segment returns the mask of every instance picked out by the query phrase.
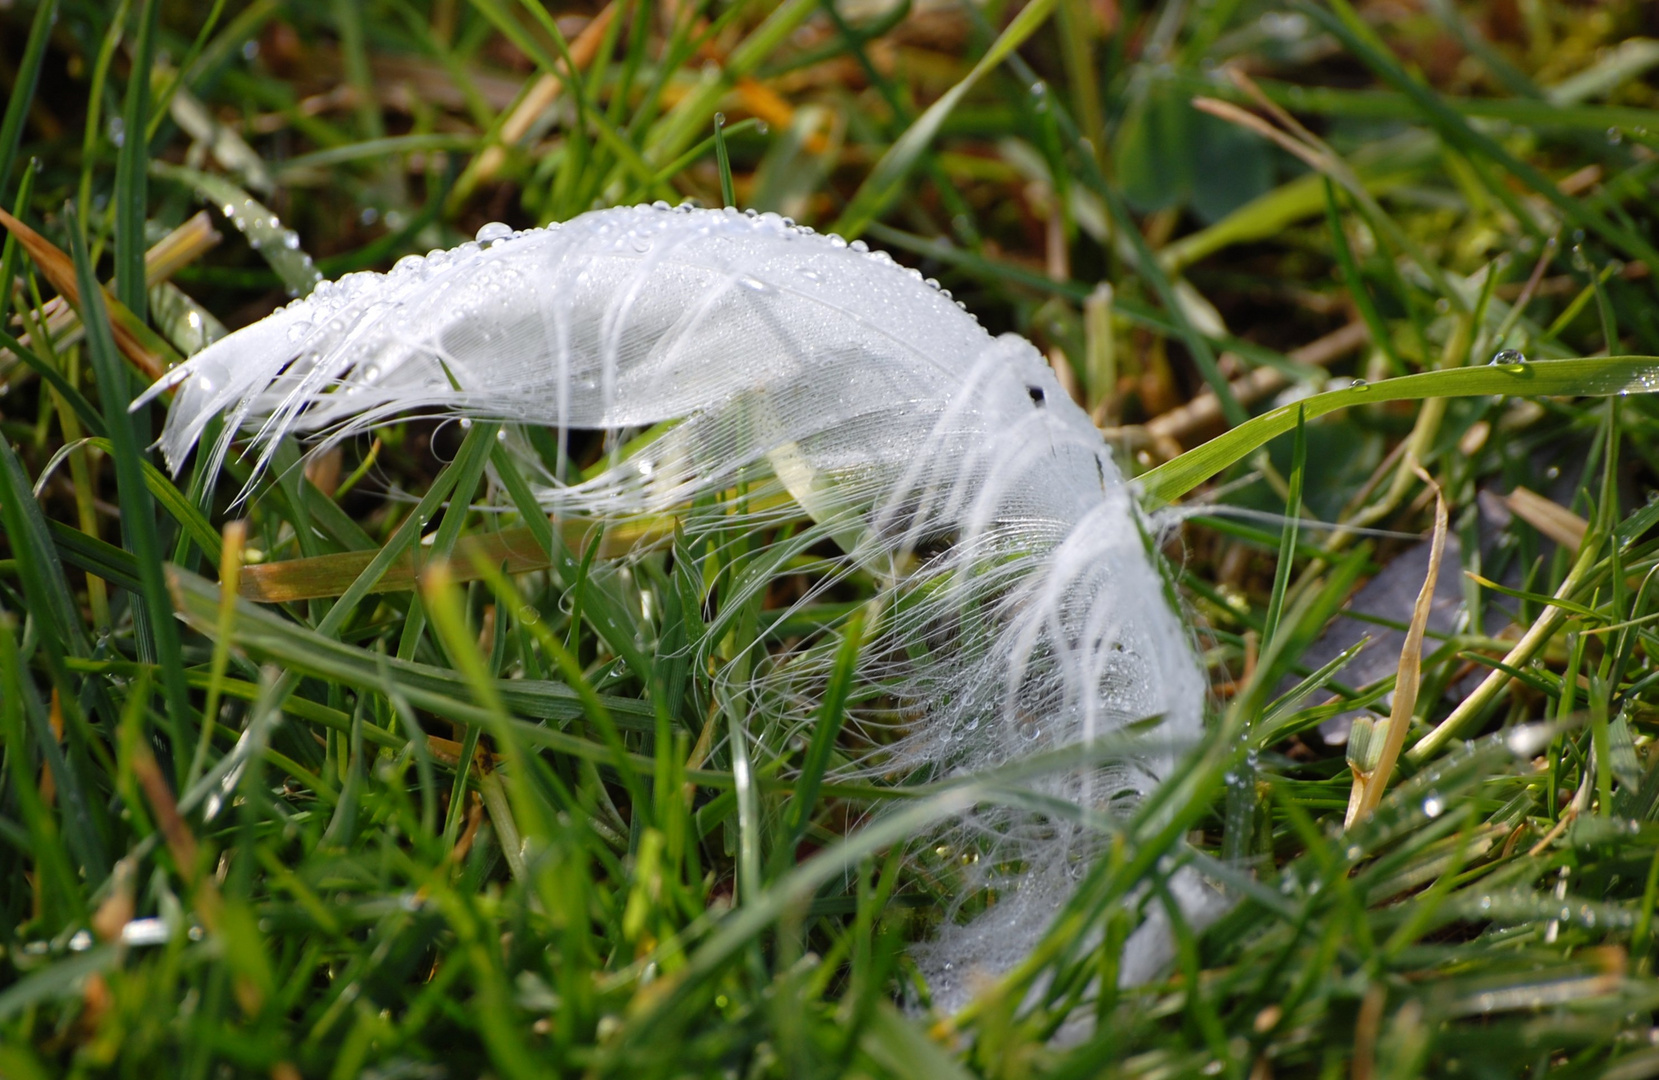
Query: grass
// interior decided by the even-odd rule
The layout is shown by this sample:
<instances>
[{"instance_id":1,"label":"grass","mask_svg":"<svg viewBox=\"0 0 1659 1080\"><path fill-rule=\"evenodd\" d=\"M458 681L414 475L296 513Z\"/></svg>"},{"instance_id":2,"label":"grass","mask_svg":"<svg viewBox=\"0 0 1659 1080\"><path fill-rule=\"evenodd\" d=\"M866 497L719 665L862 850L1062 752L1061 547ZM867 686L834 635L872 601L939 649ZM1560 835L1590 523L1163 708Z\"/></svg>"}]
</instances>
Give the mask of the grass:
<instances>
[{"instance_id":1,"label":"grass","mask_svg":"<svg viewBox=\"0 0 1659 1080\"><path fill-rule=\"evenodd\" d=\"M0 10L0 203L42 239L8 228L0 282L0 1076L600 1076L1646 1076L1658 1074L1654 913L1659 897L1659 538L1654 291L1659 29L1642 3L1033 3L893 8L625 3L568 14L510 0L182 5L58 1ZM782 556L692 506L671 536L554 534L487 423L462 432L410 421L301 470L289 446L249 501L231 504L249 466L168 479L147 460L162 405L127 407L162 365L329 277L463 240L492 219L526 227L628 200L727 199L868 238L938 278L994 329L1023 332L1045 349L1157 502L1232 505L1186 523L1166 547L1213 686L1213 737L1124 820L1037 950L953 1017L933 1015L904 948L947 917L955 852L914 839L1018 778L848 780L844 690L858 635L843 632L812 730L792 731L712 675L721 662L802 637L748 581ZM1385 721L1395 673L1366 685L1312 652L1334 612L1433 522L1437 486L1462 553L1462 622L1417 624L1416 707ZM1118 946L1190 864L1238 901L1212 928L1174 924L1177 960L1166 978L1117 990ZM1372 710L1347 752L1320 738L1319 724L1355 706ZM1407 630L1420 579L1378 621ZM239 581L290 589L261 605L235 598ZM852 594L806 614L836 624L860 604ZM1378 807L1343 829L1351 798Z\"/></svg>"}]
</instances>

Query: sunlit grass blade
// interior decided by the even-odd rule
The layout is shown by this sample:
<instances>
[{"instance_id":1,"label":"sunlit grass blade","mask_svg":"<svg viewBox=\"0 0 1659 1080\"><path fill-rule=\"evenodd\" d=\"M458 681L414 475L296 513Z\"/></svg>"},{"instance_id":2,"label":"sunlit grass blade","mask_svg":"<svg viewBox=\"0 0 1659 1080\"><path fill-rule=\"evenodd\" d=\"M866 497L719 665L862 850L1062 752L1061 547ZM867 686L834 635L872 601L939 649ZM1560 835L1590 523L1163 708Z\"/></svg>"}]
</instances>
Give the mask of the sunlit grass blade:
<instances>
[{"instance_id":1,"label":"sunlit grass blade","mask_svg":"<svg viewBox=\"0 0 1659 1080\"><path fill-rule=\"evenodd\" d=\"M1635 356L1501 364L1427 372L1322 393L1270 411L1143 474L1138 480L1147 499L1155 505L1172 501L1225 470L1274 437L1294 428L1299 414L1311 419L1359 404L1479 395L1544 396L1548 395L1601 396L1659 391L1659 358Z\"/></svg>"}]
</instances>

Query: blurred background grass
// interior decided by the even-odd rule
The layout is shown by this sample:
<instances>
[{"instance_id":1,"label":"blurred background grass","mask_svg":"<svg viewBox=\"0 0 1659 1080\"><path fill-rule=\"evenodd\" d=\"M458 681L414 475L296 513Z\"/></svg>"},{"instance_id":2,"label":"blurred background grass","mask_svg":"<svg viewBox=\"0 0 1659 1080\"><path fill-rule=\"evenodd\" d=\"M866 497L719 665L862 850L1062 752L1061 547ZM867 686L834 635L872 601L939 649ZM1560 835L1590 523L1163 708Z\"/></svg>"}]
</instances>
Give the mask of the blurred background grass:
<instances>
[{"instance_id":1,"label":"blurred background grass","mask_svg":"<svg viewBox=\"0 0 1659 1080\"><path fill-rule=\"evenodd\" d=\"M1659 5L1529 0L912 2L551 5L503 0L65 2L0 7L0 202L41 238L9 229L0 264L0 510L0 1075L667 1075L1659 1075L1652 921L1659 871L1651 487L1659 452L1648 399L1475 397L1361 406L1309 422L1194 495L1235 510L1188 521L1166 544L1210 671L1222 731L1123 832L1034 957L954 1018L934 1017L902 947L948 916L952 868L975 852L905 844L962 793L817 781L834 754L748 715L758 782L739 784L711 674L685 657L741 653L730 627L781 648L799 629L718 606L736 567L711 565L693 540L612 566L567 551L551 572L468 582L429 576L421 591L231 606L197 575L343 551L402 553L435 520L437 553L489 539L513 513L469 513L494 433L413 421L274 477L248 504L188 469L176 485L140 463L161 413L125 406L167 364L334 276L457 243L496 221L527 228L604 205L660 199L771 210L884 247L955 292L990 328L1029 335L1138 473L1267 407L1356 380L1541 359L1659 353L1654 295ZM1414 542L1434 509L1417 464L1447 493L1453 541L1398 789L1369 822L1342 833L1353 773L1332 718L1388 704L1399 639L1338 671L1347 642L1325 623L1368 579L1371 634L1404 628L1426 564ZM1241 898L1218 929L1178 933L1171 978L1120 994L1112 976L1129 911L1190 863ZM1408 538L1283 528L1238 510L1377 526ZM1503 736L1539 720L1562 727L1524 745Z\"/></svg>"}]
</instances>

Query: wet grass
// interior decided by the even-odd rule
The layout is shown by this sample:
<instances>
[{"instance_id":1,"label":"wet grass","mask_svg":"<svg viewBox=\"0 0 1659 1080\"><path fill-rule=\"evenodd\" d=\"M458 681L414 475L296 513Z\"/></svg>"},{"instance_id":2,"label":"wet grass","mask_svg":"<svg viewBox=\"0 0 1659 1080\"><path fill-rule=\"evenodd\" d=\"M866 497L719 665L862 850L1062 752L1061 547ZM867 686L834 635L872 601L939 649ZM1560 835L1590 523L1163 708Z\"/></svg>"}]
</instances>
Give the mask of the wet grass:
<instances>
[{"instance_id":1,"label":"wet grass","mask_svg":"<svg viewBox=\"0 0 1659 1080\"><path fill-rule=\"evenodd\" d=\"M1659 841L1656 424L1654 302L1659 26L1642 3L1100 3L704 6L627 3L553 14L509 0L189 5L58 2L0 10L0 203L40 238L7 229L0 282L0 1075L345 1075L1166 1076L1654 1075ZM678 535L612 538L608 549L550 530L491 425L400 424L300 469L290 447L249 502L230 505L248 467L166 478L146 454L164 406L126 407L165 365L335 275L458 243L491 221L533 226L604 205L660 198L732 201L865 238L938 278L995 330L1018 330L1043 347L1154 498L1199 508L1166 546L1213 683L1213 738L1119 829L1035 954L954 1017L934 1016L903 948L945 917L952 852L911 842L990 790L839 776L843 685L833 676L805 738L725 695L706 662L789 641L765 614L788 599L730 587L759 560L690 509ZM1175 968L1150 985L1116 990L1118 946L1185 864L1224 886L1238 903L1202 933L1177 919ZM1422 578L1437 487L1448 508L1441 608L1398 664ZM1346 653L1324 628L1367 580L1372 653ZM227 601L273 563L328 556L301 575L312 590ZM1346 750L1320 727L1362 709ZM369 566L402 575L402 590L369 591ZM1421 685L1387 722L1399 671Z\"/></svg>"}]
</instances>

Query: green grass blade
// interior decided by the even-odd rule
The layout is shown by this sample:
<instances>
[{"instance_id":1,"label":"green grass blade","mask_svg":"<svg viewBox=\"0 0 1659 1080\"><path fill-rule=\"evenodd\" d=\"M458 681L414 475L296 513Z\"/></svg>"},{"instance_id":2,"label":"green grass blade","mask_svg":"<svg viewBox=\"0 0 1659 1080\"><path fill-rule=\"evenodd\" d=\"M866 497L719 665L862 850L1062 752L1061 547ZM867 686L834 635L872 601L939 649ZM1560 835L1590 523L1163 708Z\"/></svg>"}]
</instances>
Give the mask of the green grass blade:
<instances>
[{"instance_id":1,"label":"green grass blade","mask_svg":"<svg viewBox=\"0 0 1659 1080\"><path fill-rule=\"evenodd\" d=\"M115 297L141 324L146 321L148 289L145 276L144 261L146 247L148 138L152 65L159 0L142 0L137 16L138 30L134 43L122 118L122 137L118 151L115 187L116 212L115 231ZM82 296L86 296L86 285L82 283Z\"/></svg>"},{"instance_id":2,"label":"green grass blade","mask_svg":"<svg viewBox=\"0 0 1659 1080\"><path fill-rule=\"evenodd\" d=\"M971 70L913 122L883 154L833 226L833 231L850 238L861 236L870 223L882 215L902 191L905 181L928 149L943 123L972 88L987 74L1007 58L1049 18L1057 0L1035 0L1023 8Z\"/></svg>"},{"instance_id":3,"label":"green grass blade","mask_svg":"<svg viewBox=\"0 0 1659 1080\"><path fill-rule=\"evenodd\" d=\"M183 679L183 663L177 626L168 595L152 500L143 472L144 453L128 409L130 378L117 353L103 301L103 290L96 280L71 207L67 209L72 226L68 231L80 290L82 322L112 450L125 545L135 558L156 661L160 664L169 731L181 775L188 762L188 748L194 745L188 692Z\"/></svg>"},{"instance_id":4,"label":"green grass blade","mask_svg":"<svg viewBox=\"0 0 1659 1080\"><path fill-rule=\"evenodd\" d=\"M0 122L0 198L9 191L11 171L22 136L25 118L35 101L36 88L51 30L57 19L57 0L41 0L34 13L22 55L7 91L8 99L3 118Z\"/></svg>"},{"instance_id":5,"label":"green grass blade","mask_svg":"<svg viewBox=\"0 0 1659 1080\"><path fill-rule=\"evenodd\" d=\"M1141 475L1137 481L1150 505L1169 503L1231 466L1274 437L1294 428L1301 409L1310 420L1358 404L1484 395L1533 396L1605 396L1659 391L1659 357L1628 356L1622 357L1544 361L1431 371L1327 392L1270 411Z\"/></svg>"}]
</instances>

